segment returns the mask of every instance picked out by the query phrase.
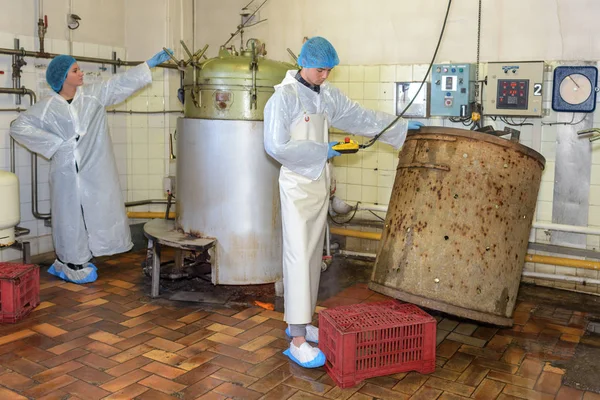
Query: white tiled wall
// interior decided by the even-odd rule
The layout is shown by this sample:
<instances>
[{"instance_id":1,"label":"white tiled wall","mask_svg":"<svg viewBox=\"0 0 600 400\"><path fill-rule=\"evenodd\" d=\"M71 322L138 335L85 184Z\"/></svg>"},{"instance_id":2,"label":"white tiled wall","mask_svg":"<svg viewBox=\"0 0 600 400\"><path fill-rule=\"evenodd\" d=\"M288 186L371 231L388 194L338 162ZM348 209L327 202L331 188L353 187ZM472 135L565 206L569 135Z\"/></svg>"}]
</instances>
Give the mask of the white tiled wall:
<instances>
[{"instance_id":1,"label":"white tiled wall","mask_svg":"<svg viewBox=\"0 0 600 400\"><path fill-rule=\"evenodd\" d=\"M169 97L169 76L172 72L155 67L153 71L153 83L113 109L124 111L159 111L151 114L108 113L108 120L123 194L125 201L155 198L163 198L162 181L168 162L168 137L174 130L177 114L159 113L171 106L177 106ZM33 255L53 250L51 228L44 226L44 222L33 217L31 210L31 168L30 153L17 144L16 149L16 172L20 182L21 208L21 221L18 225L31 230L29 234L20 238L30 241ZM27 64L23 69L21 85L36 91L39 99L45 96L49 90L45 82L45 68L50 60L26 58ZM18 116L16 112L0 112L0 169L10 171L10 153L9 124ZM86 43L73 42L73 57L81 56L105 58L111 58L114 50L120 59L127 59L125 49ZM38 177L39 213L48 213L50 209L48 176L49 162L38 156ZM86 74L84 79L87 83L112 77L112 68L108 66L104 71L100 64L79 63ZM11 70L11 56L0 55L0 82L0 87L12 87ZM54 53L69 53L69 43L64 40L45 40L46 51ZM20 252L14 249L0 249L0 261L14 260L20 258ZM0 48L13 48L14 34L0 32ZM0 108L16 108L13 95L0 94ZM33 37L20 36L20 45L27 49L33 49L36 41ZM164 210L159 205L131 208L133 211ZM29 104L27 97L23 97L20 108L27 108Z\"/></svg>"}]
</instances>

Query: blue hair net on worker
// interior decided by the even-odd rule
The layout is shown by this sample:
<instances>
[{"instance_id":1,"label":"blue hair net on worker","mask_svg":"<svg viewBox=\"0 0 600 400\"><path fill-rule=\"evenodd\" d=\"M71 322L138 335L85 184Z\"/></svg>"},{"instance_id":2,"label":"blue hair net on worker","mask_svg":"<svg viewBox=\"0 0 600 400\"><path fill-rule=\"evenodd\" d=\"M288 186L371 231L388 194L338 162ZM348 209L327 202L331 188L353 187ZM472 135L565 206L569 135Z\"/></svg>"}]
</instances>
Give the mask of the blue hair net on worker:
<instances>
[{"instance_id":1,"label":"blue hair net on worker","mask_svg":"<svg viewBox=\"0 0 600 400\"><path fill-rule=\"evenodd\" d=\"M52 60L49 64L46 73L46 79L51 88L57 93L61 90L70 68L76 61L72 56L66 55L59 55Z\"/></svg>"},{"instance_id":2,"label":"blue hair net on worker","mask_svg":"<svg viewBox=\"0 0 600 400\"><path fill-rule=\"evenodd\" d=\"M302 47L298 60L298 66L305 68L332 68L339 64L339 59L336 51L332 44L329 41L322 37L313 37L306 41Z\"/></svg>"}]
</instances>

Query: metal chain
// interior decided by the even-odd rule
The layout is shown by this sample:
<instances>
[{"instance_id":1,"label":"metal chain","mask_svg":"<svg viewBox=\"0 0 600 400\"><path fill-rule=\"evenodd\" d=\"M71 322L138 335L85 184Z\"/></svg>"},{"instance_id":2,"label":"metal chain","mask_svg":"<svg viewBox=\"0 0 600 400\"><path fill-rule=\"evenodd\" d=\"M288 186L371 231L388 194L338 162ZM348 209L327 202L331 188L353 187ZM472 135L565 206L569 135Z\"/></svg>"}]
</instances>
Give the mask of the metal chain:
<instances>
[{"instance_id":1,"label":"metal chain","mask_svg":"<svg viewBox=\"0 0 600 400\"><path fill-rule=\"evenodd\" d=\"M482 0L479 0L478 17L477 39L477 43L476 66L476 102L479 102L480 98L480 82L479 78L480 60L480 47L481 25L481 16L482 4Z\"/></svg>"}]
</instances>

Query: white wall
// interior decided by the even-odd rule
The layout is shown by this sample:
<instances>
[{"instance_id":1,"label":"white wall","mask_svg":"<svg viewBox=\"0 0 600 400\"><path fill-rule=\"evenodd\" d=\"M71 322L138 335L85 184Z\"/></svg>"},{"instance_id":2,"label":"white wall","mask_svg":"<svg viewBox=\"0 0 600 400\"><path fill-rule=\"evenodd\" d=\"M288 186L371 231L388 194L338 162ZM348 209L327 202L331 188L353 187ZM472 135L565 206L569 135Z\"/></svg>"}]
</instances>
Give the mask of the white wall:
<instances>
[{"instance_id":1,"label":"white wall","mask_svg":"<svg viewBox=\"0 0 600 400\"><path fill-rule=\"evenodd\" d=\"M298 54L304 36L325 36L335 45L343 64L354 65L425 63L430 61L436 44L447 5L447 0L377 0L369 2L364 0L272 0L267 2L260 12L260 18L269 20L255 27L248 28L247 37L255 36L266 42L270 58L286 61L290 59L286 51L287 46ZM481 61L532 60L600 59L600 37L595 26L595 20L600 13L600 2L592 0L482 0ZM475 61L478 5L477 0L453 0L446 31L437 60L468 62ZM198 1L198 27L197 42L208 42L214 51L227 40L239 22L239 10L249 2L242 0L232 0L225 2ZM255 7L262 2L256 1L250 7ZM239 48L239 40L233 42Z\"/></svg>"},{"instance_id":2,"label":"white wall","mask_svg":"<svg viewBox=\"0 0 600 400\"><path fill-rule=\"evenodd\" d=\"M121 0L43 0L43 14L48 16L48 29L46 35L49 39L69 40L69 35L71 31L73 41L93 43L110 46L123 47L125 39L125 2ZM0 9L4 11L0 12L0 31L27 36L37 36L37 24L39 16L39 0L0 0ZM77 14L82 20L79 28L72 31L67 28L66 22L68 13Z\"/></svg>"}]
</instances>

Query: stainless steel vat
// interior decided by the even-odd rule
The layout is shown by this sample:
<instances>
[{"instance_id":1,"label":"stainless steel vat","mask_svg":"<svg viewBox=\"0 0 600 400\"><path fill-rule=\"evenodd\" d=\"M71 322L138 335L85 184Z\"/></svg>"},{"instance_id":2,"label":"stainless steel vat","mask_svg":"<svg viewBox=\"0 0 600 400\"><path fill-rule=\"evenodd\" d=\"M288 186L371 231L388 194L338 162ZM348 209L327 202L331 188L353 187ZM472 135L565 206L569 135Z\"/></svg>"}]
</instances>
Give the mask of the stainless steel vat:
<instances>
[{"instance_id":1,"label":"stainless steel vat","mask_svg":"<svg viewBox=\"0 0 600 400\"><path fill-rule=\"evenodd\" d=\"M217 238L216 255L213 263L212 278L213 284L256 284L274 282L282 278L282 264L280 204L278 186L279 167L265 152L263 146L263 121L228 121L182 118L178 120L177 159L177 221L180 228L193 235Z\"/></svg>"},{"instance_id":2,"label":"stainless steel vat","mask_svg":"<svg viewBox=\"0 0 600 400\"><path fill-rule=\"evenodd\" d=\"M282 239L278 183L279 165L266 154L263 145L263 108L274 91L273 86L281 81L292 65L265 59L256 44L249 41L249 49L239 54L222 49L217 57L188 67L185 76L185 118L178 119L177 136L177 181L176 188L177 226L187 234L217 238L217 244L211 255L213 284L245 285L275 282L282 279Z\"/></svg>"}]
</instances>

